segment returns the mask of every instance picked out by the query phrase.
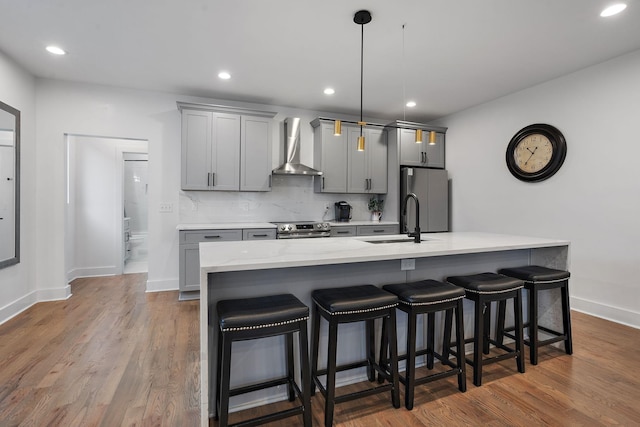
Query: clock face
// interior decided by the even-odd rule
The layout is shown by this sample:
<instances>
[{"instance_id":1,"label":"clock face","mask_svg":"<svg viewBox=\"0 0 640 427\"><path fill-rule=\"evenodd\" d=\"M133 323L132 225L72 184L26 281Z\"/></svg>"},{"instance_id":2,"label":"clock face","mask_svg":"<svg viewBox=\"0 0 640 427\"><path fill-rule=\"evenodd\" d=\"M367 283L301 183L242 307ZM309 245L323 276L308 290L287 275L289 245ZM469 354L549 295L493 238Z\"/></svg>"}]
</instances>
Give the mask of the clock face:
<instances>
[{"instance_id":1,"label":"clock face","mask_svg":"<svg viewBox=\"0 0 640 427\"><path fill-rule=\"evenodd\" d=\"M549 124L534 124L521 129L511 140L506 151L506 160L507 166L512 175L521 181L530 182L536 182L544 180L554 175L561 167L565 159L567 149L565 138L559 130Z\"/></svg>"},{"instance_id":2,"label":"clock face","mask_svg":"<svg viewBox=\"0 0 640 427\"><path fill-rule=\"evenodd\" d=\"M548 165L551 160L553 152L553 146L550 140L545 135L539 134L531 134L522 139L516 146L514 153L514 158L516 166L526 173L533 173L538 172Z\"/></svg>"}]
</instances>

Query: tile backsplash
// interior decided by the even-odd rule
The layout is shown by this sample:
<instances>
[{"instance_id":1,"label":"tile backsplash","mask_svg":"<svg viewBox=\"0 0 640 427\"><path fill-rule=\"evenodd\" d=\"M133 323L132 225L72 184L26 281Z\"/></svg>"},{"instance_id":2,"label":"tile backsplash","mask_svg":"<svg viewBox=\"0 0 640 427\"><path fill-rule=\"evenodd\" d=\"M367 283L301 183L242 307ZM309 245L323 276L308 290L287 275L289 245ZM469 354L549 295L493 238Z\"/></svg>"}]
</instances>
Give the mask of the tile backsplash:
<instances>
[{"instance_id":1,"label":"tile backsplash","mask_svg":"<svg viewBox=\"0 0 640 427\"><path fill-rule=\"evenodd\" d=\"M353 207L352 220L367 220L371 218L367 206L370 194L337 194L315 193L313 189L313 178L308 176L284 176L272 175L272 192L236 192L214 191L181 191L179 201L179 223L259 222L288 221L329 221L334 219L334 202L345 200Z\"/></svg>"}]
</instances>

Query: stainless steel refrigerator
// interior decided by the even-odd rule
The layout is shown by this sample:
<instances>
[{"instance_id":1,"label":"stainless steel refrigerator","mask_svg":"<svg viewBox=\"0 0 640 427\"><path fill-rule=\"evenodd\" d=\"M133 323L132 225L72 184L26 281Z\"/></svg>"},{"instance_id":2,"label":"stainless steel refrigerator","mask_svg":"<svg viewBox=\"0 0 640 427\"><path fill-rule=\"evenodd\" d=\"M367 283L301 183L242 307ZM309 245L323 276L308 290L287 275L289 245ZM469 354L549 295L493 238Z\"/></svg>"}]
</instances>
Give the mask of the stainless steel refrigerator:
<instances>
[{"instance_id":1,"label":"stainless steel refrigerator","mask_svg":"<svg viewBox=\"0 0 640 427\"><path fill-rule=\"evenodd\" d=\"M449 204L448 175L446 170L409 167L401 167L400 172L400 224L402 232L414 231L415 225L415 202L409 199L406 217L402 215L405 196L409 193L413 193L417 196L420 206L420 214L419 223L421 232L444 232L449 230Z\"/></svg>"}]
</instances>

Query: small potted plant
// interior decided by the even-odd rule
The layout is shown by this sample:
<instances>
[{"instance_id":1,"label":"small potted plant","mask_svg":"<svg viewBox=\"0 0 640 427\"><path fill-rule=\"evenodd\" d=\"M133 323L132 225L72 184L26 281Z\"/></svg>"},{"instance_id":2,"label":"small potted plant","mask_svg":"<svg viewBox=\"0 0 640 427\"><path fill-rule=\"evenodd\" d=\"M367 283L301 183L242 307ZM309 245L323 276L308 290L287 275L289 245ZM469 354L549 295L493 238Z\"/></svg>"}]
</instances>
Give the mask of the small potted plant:
<instances>
[{"instance_id":1,"label":"small potted plant","mask_svg":"<svg viewBox=\"0 0 640 427\"><path fill-rule=\"evenodd\" d=\"M371 213L371 221L380 221L382 215L382 211L384 207L384 200L381 200L375 197L370 197L368 204L368 208Z\"/></svg>"}]
</instances>

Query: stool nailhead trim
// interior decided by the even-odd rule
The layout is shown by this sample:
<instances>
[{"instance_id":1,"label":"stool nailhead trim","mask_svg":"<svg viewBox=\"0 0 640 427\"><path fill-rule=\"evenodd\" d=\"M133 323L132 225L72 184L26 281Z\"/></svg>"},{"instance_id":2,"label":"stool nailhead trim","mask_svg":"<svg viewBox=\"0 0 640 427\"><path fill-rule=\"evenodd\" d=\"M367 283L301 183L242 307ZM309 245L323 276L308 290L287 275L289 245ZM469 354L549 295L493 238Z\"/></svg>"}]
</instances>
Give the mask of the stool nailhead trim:
<instances>
[{"instance_id":1,"label":"stool nailhead trim","mask_svg":"<svg viewBox=\"0 0 640 427\"><path fill-rule=\"evenodd\" d=\"M246 330L250 330L271 327L280 326L288 324L295 323L309 319L309 316L302 318L280 322L273 323L269 324L249 326L243 327L231 327L223 329L221 327L221 332L229 332Z\"/></svg>"},{"instance_id":2,"label":"stool nailhead trim","mask_svg":"<svg viewBox=\"0 0 640 427\"><path fill-rule=\"evenodd\" d=\"M540 280L524 280L525 283L538 284L545 284L556 283L566 281L570 278L563 278L565 279L561 279L547 280L546 281Z\"/></svg>"},{"instance_id":3,"label":"stool nailhead trim","mask_svg":"<svg viewBox=\"0 0 640 427\"><path fill-rule=\"evenodd\" d=\"M478 294L496 294L509 292L515 290L521 289L525 286L518 286L520 287L516 287L498 291L480 291L472 290L465 288L465 291L468 292Z\"/></svg>"},{"instance_id":4,"label":"stool nailhead trim","mask_svg":"<svg viewBox=\"0 0 640 427\"><path fill-rule=\"evenodd\" d=\"M464 298L464 296L458 296L460 297L450 298L451 299L438 300L430 302L423 302L413 303L402 300L400 300L400 303L411 306L416 306L431 305L438 304L455 301L459 300Z\"/></svg>"},{"instance_id":5,"label":"stool nailhead trim","mask_svg":"<svg viewBox=\"0 0 640 427\"><path fill-rule=\"evenodd\" d=\"M381 307L377 307L366 309L354 310L346 311L332 312L327 310L314 299L314 303L321 309L325 312L331 315L344 315L357 314L376 311L381 310L397 307L398 303L393 304Z\"/></svg>"}]
</instances>

